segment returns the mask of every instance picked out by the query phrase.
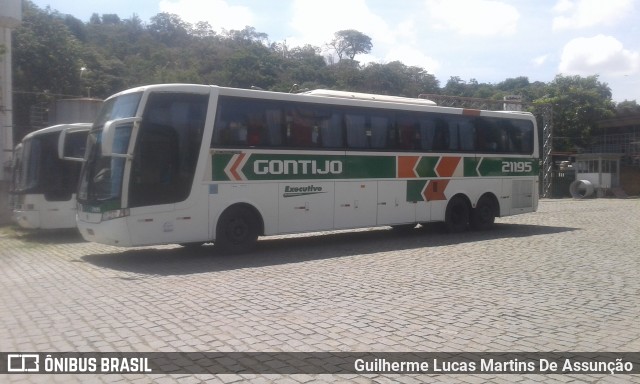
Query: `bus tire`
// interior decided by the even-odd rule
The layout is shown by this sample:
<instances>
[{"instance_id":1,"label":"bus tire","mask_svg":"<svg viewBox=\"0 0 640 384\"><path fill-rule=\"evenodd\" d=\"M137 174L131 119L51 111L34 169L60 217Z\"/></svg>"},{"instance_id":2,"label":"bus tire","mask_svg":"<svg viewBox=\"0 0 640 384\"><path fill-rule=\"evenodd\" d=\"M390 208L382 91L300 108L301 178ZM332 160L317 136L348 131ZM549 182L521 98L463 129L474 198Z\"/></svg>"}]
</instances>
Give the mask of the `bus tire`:
<instances>
[{"instance_id":1,"label":"bus tire","mask_svg":"<svg viewBox=\"0 0 640 384\"><path fill-rule=\"evenodd\" d=\"M255 245L257 241L259 230L258 219L252 210L244 206L232 206L223 212L218 221L216 233L216 239L214 244L217 248L229 253L242 253L251 250Z\"/></svg>"},{"instance_id":2,"label":"bus tire","mask_svg":"<svg viewBox=\"0 0 640 384\"><path fill-rule=\"evenodd\" d=\"M472 212L470 225L472 229L477 230L485 230L490 229L493 225L495 221L496 215L496 205L495 198L489 195L483 195L479 200Z\"/></svg>"},{"instance_id":3,"label":"bus tire","mask_svg":"<svg viewBox=\"0 0 640 384\"><path fill-rule=\"evenodd\" d=\"M460 233L467 230L469 223L469 206L466 200L460 196L454 196L449 202L446 209L444 225L447 232L452 233Z\"/></svg>"}]
</instances>

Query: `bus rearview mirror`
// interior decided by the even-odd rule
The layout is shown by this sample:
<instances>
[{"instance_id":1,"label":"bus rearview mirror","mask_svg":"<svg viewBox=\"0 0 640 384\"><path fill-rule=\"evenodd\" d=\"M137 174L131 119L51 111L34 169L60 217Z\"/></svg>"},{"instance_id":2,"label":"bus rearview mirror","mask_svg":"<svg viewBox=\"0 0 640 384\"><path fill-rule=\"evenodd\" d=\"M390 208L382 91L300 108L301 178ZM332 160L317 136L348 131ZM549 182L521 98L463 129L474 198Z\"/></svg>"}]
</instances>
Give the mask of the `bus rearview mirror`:
<instances>
[{"instance_id":1,"label":"bus rearview mirror","mask_svg":"<svg viewBox=\"0 0 640 384\"><path fill-rule=\"evenodd\" d=\"M58 158L63 160L76 161L80 162L84 161L87 136L92 124L90 123L78 123L76 124L70 124L64 129L60 133L58 140ZM84 145L79 144L84 140Z\"/></svg>"},{"instance_id":2,"label":"bus rearview mirror","mask_svg":"<svg viewBox=\"0 0 640 384\"><path fill-rule=\"evenodd\" d=\"M101 145L102 156L126 156L130 142L130 138L135 135L140 118L134 117L108 121L103 125Z\"/></svg>"}]
</instances>

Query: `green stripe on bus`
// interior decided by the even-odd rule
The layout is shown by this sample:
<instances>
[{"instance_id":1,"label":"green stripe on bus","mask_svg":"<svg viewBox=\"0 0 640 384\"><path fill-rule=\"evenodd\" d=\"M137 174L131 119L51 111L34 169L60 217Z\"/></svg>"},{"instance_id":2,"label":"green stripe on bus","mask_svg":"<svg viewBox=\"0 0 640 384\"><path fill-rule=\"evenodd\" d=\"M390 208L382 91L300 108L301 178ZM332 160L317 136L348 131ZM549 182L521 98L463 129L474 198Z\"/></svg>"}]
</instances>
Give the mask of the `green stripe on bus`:
<instances>
[{"instance_id":1,"label":"green stripe on bus","mask_svg":"<svg viewBox=\"0 0 640 384\"><path fill-rule=\"evenodd\" d=\"M227 177L224 171L225 167L227 166L233 155L224 153L226 154L215 154L212 158L212 180L223 181L229 181L231 178Z\"/></svg>"},{"instance_id":2,"label":"green stripe on bus","mask_svg":"<svg viewBox=\"0 0 640 384\"><path fill-rule=\"evenodd\" d=\"M440 158L441 157L425 157L427 156L421 158L417 165L416 170L418 177L436 177L437 175L435 171L435 168Z\"/></svg>"},{"instance_id":3,"label":"green stripe on bus","mask_svg":"<svg viewBox=\"0 0 640 384\"><path fill-rule=\"evenodd\" d=\"M344 178L349 179L353 179L366 178L375 179L379 178L384 179L396 178L396 156L347 156L346 158L346 166Z\"/></svg>"},{"instance_id":4,"label":"green stripe on bus","mask_svg":"<svg viewBox=\"0 0 640 384\"><path fill-rule=\"evenodd\" d=\"M465 158L464 166L465 170L464 173L465 177L490 176L534 176L539 174L539 163L537 159L527 158L511 158L489 157L482 157L478 158Z\"/></svg>"},{"instance_id":5,"label":"green stripe on bus","mask_svg":"<svg viewBox=\"0 0 640 384\"><path fill-rule=\"evenodd\" d=\"M408 180L407 183L406 201L411 201L413 202L422 201L426 200L422 192L427 184L427 180Z\"/></svg>"},{"instance_id":6,"label":"green stripe on bus","mask_svg":"<svg viewBox=\"0 0 640 384\"><path fill-rule=\"evenodd\" d=\"M228 153L215 153L212 157L212 180L218 181L271 180L338 179L393 179L397 177L397 155L321 155L257 153ZM495 177L518 176L536 176L539 172L539 163L537 159L525 158L478 157L463 157L463 177ZM442 156L421 156L415 167L415 178L433 178L438 177L435 169Z\"/></svg>"}]
</instances>

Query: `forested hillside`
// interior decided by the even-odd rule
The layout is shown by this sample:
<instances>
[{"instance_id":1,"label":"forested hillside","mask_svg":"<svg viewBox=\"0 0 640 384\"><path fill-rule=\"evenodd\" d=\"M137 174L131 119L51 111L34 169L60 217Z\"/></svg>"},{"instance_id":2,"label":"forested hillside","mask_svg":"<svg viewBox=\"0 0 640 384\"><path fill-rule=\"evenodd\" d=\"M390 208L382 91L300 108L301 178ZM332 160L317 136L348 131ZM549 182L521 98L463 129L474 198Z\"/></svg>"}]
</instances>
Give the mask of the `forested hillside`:
<instances>
[{"instance_id":1,"label":"forested hillside","mask_svg":"<svg viewBox=\"0 0 640 384\"><path fill-rule=\"evenodd\" d=\"M212 84L244 88L257 87L268 90L289 92L302 89L327 88L413 97L425 93L498 99L506 95L520 95L528 102L553 103L555 122L561 136L567 138L561 146L583 145L588 142L591 129L596 121L613 115L616 109L608 85L599 81L597 76L559 76L549 83L530 82L526 74L494 84L478 83L475 79L462 80L463 74L442 84L423 68L406 65L400 62L360 64L357 50L333 59L323 56L321 48L312 46L292 47L270 41L269 36L250 27L217 34L208 23L189 24L173 14L160 13L145 22L136 17L122 19L117 15L95 13L87 23L51 9L42 9L25 0L23 4L23 23L13 34L15 140L35 128L29 119L32 106L43 103L53 98L87 96L104 98L118 91L142 84L177 82ZM637 102L621 103L625 111L638 109ZM326 45L337 47L336 40Z\"/></svg>"}]
</instances>

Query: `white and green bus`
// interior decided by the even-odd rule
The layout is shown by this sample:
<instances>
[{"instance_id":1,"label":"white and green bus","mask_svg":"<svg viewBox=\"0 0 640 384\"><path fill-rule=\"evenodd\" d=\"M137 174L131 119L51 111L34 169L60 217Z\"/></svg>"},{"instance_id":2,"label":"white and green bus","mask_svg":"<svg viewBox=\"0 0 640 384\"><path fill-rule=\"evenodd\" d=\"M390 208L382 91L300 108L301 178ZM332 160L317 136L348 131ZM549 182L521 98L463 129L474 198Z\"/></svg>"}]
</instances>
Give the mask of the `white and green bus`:
<instances>
[{"instance_id":1,"label":"white and green bus","mask_svg":"<svg viewBox=\"0 0 640 384\"><path fill-rule=\"evenodd\" d=\"M414 226L419 223L443 222L449 231L460 232L469 228L488 229L497 217L536 211L538 202L538 137L535 118L529 113L486 111L439 107L427 100L322 90L292 94L201 85L167 84L141 87L121 92L107 99L92 128L78 192L78 226L85 240L120 246L139 246L171 243L196 244L211 242L229 251L243 251L255 245L258 236L380 226Z\"/></svg>"},{"instance_id":2,"label":"white and green bus","mask_svg":"<svg viewBox=\"0 0 640 384\"><path fill-rule=\"evenodd\" d=\"M76 201L75 196L86 145L88 133L92 125L88 123L77 123L75 124L61 124L41 129L27 134L15 148L12 166L12 180L10 194L10 202L14 222L27 229L60 229L76 227Z\"/></svg>"}]
</instances>

